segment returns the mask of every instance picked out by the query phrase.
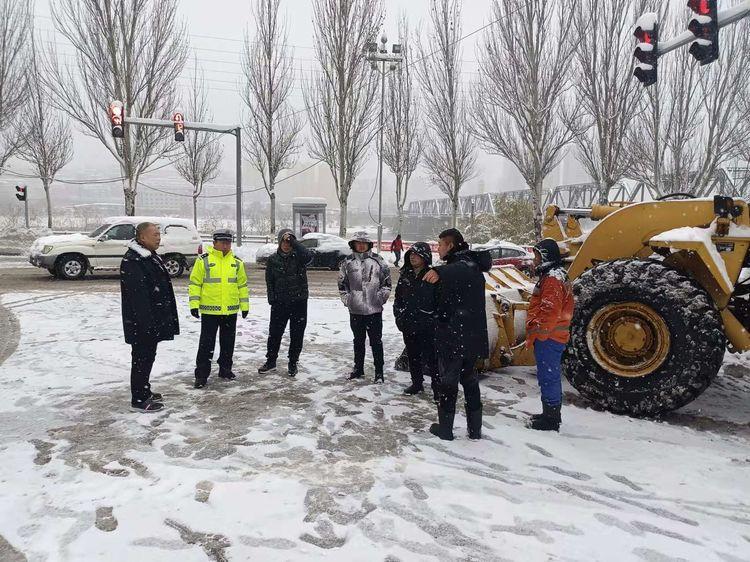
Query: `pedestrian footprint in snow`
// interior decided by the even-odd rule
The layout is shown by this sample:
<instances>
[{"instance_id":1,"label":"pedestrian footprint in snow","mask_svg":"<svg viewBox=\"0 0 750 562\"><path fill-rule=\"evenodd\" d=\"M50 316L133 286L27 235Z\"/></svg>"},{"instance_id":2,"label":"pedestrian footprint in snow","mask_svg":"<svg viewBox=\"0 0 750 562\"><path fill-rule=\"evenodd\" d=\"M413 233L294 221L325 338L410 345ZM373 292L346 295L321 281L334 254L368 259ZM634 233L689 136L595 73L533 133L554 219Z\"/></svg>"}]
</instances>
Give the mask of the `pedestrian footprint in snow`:
<instances>
[{"instance_id":1,"label":"pedestrian footprint in snow","mask_svg":"<svg viewBox=\"0 0 750 562\"><path fill-rule=\"evenodd\" d=\"M365 339L369 338L375 366L375 382L383 382L384 356L382 340L382 316L383 306L388 300L392 285L390 269L380 256L372 252L373 242L365 232L358 232L348 244L354 252L341 263L338 285L341 300L350 312L350 324L354 337L354 369L349 376L350 380L364 377Z\"/></svg>"},{"instance_id":2,"label":"pedestrian footprint in snow","mask_svg":"<svg viewBox=\"0 0 750 562\"><path fill-rule=\"evenodd\" d=\"M423 385L425 376L430 378L434 401L438 402L438 391L435 352L435 313L436 285L423 281L432 263L431 247L426 242L417 242L406 252L395 292L394 313L397 327L402 332L407 352L411 383L403 392L408 395L414 395L424 391Z\"/></svg>"},{"instance_id":3,"label":"pedestrian footprint in snow","mask_svg":"<svg viewBox=\"0 0 750 562\"><path fill-rule=\"evenodd\" d=\"M425 282L437 284L436 327L436 345L439 382L438 423L432 424L429 431L443 440L453 440L453 428L459 381L463 387L469 439L481 439L482 407L476 363L481 359L489 356L489 348L485 304L485 283L484 272L489 271L492 262L489 252L475 252L470 250L459 230L451 228L442 232L439 236L438 253L447 265L435 267L424 276Z\"/></svg>"},{"instance_id":4,"label":"pedestrian footprint in snow","mask_svg":"<svg viewBox=\"0 0 750 562\"><path fill-rule=\"evenodd\" d=\"M292 377L296 376L306 328L309 292L308 288L307 269L313 258L312 253L298 241L290 229L282 229L278 234L278 250L268 258L265 274L268 300L271 309L267 347L266 362L257 370L261 374L275 370L281 342L287 323L290 323L290 343L288 355L288 374Z\"/></svg>"},{"instance_id":5,"label":"pedestrian footprint in snow","mask_svg":"<svg viewBox=\"0 0 750 562\"><path fill-rule=\"evenodd\" d=\"M189 290L189 302L191 313L194 317L201 319L201 330L196 362L194 388L205 388L209 377L216 341L217 331L219 332L220 354L218 361L219 369L219 378L230 381L236 378L232 370L235 343L237 315L240 311L243 319L247 318L249 309L249 297L246 272L243 262L232 253L233 234L230 230L220 229L213 233L213 246L196 261L190 276Z\"/></svg>"},{"instance_id":6,"label":"pedestrian footprint in snow","mask_svg":"<svg viewBox=\"0 0 750 562\"><path fill-rule=\"evenodd\" d=\"M561 376L561 362L562 354L570 338L570 325L574 308L574 300L572 287L568 279L557 242L551 239L544 239L534 247L534 265L539 278L534 288L529 307L526 325L526 344L529 349L533 347L537 368L537 376L541 393L542 413L531 417L529 427L537 430L558 431L561 423L561 403L562 399Z\"/></svg>"},{"instance_id":7,"label":"pedestrian footprint in snow","mask_svg":"<svg viewBox=\"0 0 750 562\"><path fill-rule=\"evenodd\" d=\"M162 260L156 253L161 241L159 228L155 223L144 222L136 226L136 239L130 242L121 263L120 270L122 313L125 341L132 346L131 381L131 405L136 411L153 412L163 409L162 395L151 391L150 376L159 341L172 340L179 334L179 322L173 289L169 275Z\"/></svg>"}]
</instances>

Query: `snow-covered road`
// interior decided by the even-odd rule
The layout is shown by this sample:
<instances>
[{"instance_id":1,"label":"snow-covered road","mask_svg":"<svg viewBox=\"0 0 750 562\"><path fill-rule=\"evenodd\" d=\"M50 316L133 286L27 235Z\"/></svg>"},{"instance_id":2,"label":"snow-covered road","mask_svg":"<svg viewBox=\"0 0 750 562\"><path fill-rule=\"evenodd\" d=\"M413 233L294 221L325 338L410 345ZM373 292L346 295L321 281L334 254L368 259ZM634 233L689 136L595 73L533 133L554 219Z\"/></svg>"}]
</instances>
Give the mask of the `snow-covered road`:
<instances>
[{"instance_id":1,"label":"snow-covered road","mask_svg":"<svg viewBox=\"0 0 750 562\"><path fill-rule=\"evenodd\" d=\"M157 561L228 560L649 560L741 561L750 559L750 450L748 446L750 392L734 375L747 370L741 358L728 365L715 387L669 423L624 418L579 407L566 407L561 434L534 433L524 428L526 414L537 410L538 396L532 368L493 373L482 380L485 414L484 441L467 441L462 413L456 419L457 440L446 445L425 431L436 412L427 397L411 398L400 394L408 375L387 369L385 386L342 380L350 365L348 315L337 300L311 300L308 332L298 380L289 380L284 371L260 377L255 370L263 360L269 307L255 299L249 319L240 323L236 360L237 381L228 385L213 378L205 391L192 390L192 371L199 326L181 298L182 336L160 347L152 381L155 390L165 394L166 413L141 415L129 411L129 349L122 341L118 294L29 293L4 295L2 302L20 319L20 346L0 368L0 559L56 560ZM384 337L389 365L402 348L389 312Z\"/></svg>"}]
</instances>

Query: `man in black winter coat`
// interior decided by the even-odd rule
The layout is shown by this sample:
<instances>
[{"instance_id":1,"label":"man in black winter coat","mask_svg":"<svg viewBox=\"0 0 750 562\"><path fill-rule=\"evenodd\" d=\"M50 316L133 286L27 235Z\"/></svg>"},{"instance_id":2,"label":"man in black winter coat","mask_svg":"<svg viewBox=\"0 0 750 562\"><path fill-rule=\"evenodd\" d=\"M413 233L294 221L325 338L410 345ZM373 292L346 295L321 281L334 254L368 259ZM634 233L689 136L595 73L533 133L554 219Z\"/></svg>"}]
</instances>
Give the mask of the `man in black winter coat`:
<instances>
[{"instance_id":1,"label":"man in black winter coat","mask_svg":"<svg viewBox=\"0 0 750 562\"><path fill-rule=\"evenodd\" d=\"M292 231L288 229L282 229L278 235L279 246L277 252L269 257L266 267L266 280L268 301L271 306L271 311L266 361L258 370L260 374L275 370L282 337L288 322L290 325L290 341L288 361L288 374L293 377L297 374L299 357L301 353L307 320L308 291L307 268L313 257L310 251L298 242Z\"/></svg>"},{"instance_id":2,"label":"man in black winter coat","mask_svg":"<svg viewBox=\"0 0 750 562\"><path fill-rule=\"evenodd\" d=\"M130 242L120 266L122 313L125 341L132 346L131 383L131 406L137 411L154 412L163 409L161 394L151 392L150 375L156 355L158 341L174 340L179 333L179 323L175 298L170 278L162 260L156 253L160 243L159 227L152 223L140 223L136 229L136 239Z\"/></svg>"},{"instance_id":3,"label":"man in black winter coat","mask_svg":"<svg viewBox=\"0 0 750 562\"><path fill-rule=\"evenodd\" d=\"M430 246L424 242L417 242L406 252L395 292L394 313L397 327L402 332L409 360L409 367L412 383L403 392L408 395L414 395L423 392L424 376L430 376L434 399L438 401L438 392L435 356L435 285L423 281L424 277L432 263L432 255Z\"/></svg>"},{"instance_id":4,"label":"man in black winter coat","mask_svg":"<svg viewBox=\"0 0 750 562\"><path fill-rule=\"evenodd\" d=\"M440 233L438 252L447 265L434 268L423 277L426 282L438 284L437 305L436 346L440 388L438 411L439 423L431 426L430 431L442 439L453 440L453 425L459 382L463 385L469 438L481 439L482 409L476 364L479 359L489 357L489 346L486 316L485 285L484 272L489 271L492 261L489 252L471 252L458 229L449 229Z\"/></svg>"}]
</instances>

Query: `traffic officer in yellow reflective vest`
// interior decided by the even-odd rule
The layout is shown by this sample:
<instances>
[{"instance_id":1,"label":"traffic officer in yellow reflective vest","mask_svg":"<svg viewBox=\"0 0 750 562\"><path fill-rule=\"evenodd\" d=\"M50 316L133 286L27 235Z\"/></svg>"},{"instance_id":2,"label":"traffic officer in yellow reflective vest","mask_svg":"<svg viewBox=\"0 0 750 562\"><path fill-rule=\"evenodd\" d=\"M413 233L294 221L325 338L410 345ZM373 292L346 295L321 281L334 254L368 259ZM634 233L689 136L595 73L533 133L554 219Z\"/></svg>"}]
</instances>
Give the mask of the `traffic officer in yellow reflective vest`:
<instances>
[{"instance_id":1,"label":"traffic officer in yellow reflective vest","mask_svg":"<svg viewBox=\"0 0 750 562\"><path fill-rule=\"evenodd\" d=\"M236 377L232 371L237 315L240 311L243 318L247 317L249 309L249 297L246 272L243 262L234 256L232 249L233 236L231 231L222 229L213 233L213 247L197 259L191 273L189 287L189 302L192 316L201 319L201 332L196 360L195 379L195 388L204 388L210 373L217 332L219 332L220 354L218 361L220 379L231 380Z\"/></svg>"}]
</instances>

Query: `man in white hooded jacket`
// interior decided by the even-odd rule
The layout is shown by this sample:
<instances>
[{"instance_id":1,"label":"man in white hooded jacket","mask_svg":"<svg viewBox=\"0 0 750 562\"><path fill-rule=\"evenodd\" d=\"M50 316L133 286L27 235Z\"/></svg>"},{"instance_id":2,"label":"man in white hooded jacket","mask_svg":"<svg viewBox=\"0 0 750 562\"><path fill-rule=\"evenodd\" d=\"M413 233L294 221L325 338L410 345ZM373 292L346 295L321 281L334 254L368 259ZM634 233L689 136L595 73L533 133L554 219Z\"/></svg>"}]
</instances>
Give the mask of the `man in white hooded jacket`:
<instances>
[{"instance_id":1,"label":"man in white hooded jacket","mask_svg":"<svg viewBox=\"0 0 750 562\"><path fill-rule=\"evenodd\" d=\"M388 266L379 255L372 252L373 242L365 232L358 232L348 244L354 252L341 263L338 285L341 299L350 312L350 324L354 337L354 369L349 376L349 380L364 377L365 339L369 338L375 366L375 382L383 382L384 357L382 339L382 313L384 304L388 301L392 285L390 270Z\"/></svg>"}]
</instances>

